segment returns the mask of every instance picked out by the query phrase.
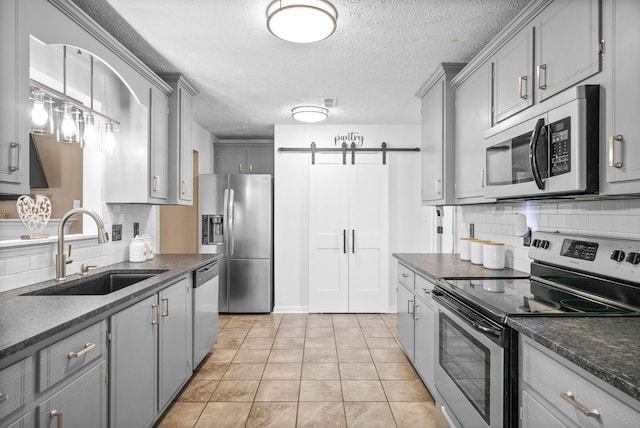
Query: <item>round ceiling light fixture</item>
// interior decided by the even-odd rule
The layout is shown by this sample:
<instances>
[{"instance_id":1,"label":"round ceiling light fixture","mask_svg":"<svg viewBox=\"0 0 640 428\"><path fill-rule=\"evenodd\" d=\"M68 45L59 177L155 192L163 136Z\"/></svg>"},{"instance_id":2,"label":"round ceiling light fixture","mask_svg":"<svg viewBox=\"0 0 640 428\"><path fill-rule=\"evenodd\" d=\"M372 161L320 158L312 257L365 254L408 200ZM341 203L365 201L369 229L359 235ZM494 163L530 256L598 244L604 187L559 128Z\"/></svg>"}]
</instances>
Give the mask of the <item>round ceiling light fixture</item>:
<instances>
[{"instance_id":1,"label":"round ceiling light fixture","mask_svg":"<svg viewBox=\"0 0 640 428\"><path fill-rule=\"evenodd\" d=\"M295 107L291 110L293 118L299 121L309 123L313 123L322 121L328 118L328 109L324 107L311 105L304 105Z\"/></svg>"},{"instance_id":2,"label":"round ceiling light fixture","mask_svg":"<svg viewBox=\"0 0 640 428\"><path fill-rule=\"evenodd\" d=\"M267 26L270 32L280 39L296 43L311 43L325 39L334 33L337 26L337 11L330 3L324 0L274 0L267 9Z\"/></svg>"}]
</instances>

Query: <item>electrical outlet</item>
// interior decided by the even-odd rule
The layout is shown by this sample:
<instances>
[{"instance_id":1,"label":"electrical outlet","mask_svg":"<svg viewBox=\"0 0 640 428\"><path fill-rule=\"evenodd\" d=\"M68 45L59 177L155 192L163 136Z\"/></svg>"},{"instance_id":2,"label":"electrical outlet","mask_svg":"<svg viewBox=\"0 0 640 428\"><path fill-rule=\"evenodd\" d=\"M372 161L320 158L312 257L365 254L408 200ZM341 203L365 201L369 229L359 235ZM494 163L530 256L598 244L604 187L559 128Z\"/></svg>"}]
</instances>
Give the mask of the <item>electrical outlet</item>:
<instances>
[{"instance_id":1,"label":"electrical outlet","mask_svg":"<svg viewBox=\"0 0 640 428\"><path fill-rule=\"evenodd\" d=\"M120 224L113 224L112 227L112 237L111 237L113 242L122 240L122 225Z\"/></svg>"},{"instance_id":2,"label":"electrical outlet","mask_svg":"<svg viewBox=\"0 0 640 428\"><path fill-rule=\"evenodd\" d=\"M133 225L133 235L134 237L139 235L139 224L138 222L134 222Z\"/></svg>"}]
</instances>

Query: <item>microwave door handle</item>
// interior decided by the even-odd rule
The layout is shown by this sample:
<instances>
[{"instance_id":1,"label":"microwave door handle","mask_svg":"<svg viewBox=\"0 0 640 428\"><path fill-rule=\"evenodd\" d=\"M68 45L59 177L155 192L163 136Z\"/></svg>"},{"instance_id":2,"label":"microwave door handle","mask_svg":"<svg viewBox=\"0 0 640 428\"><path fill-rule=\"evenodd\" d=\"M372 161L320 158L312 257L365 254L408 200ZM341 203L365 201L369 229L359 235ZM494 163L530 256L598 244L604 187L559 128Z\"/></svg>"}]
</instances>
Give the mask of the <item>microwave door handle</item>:
<instances>
[{"instance_id":1,"label":"microwave door handle","mask_svg":"<svg viewBox=\"0 0 640 428\"><path fill-rule=\"evenodd\" d=\"M529 156L530 166L532 174L537 186L539 190L544 190L545 184L541 177L540 172L538 167L537 150L538 142L542 133L541 131L544 129L545 123L544 119L540 118L536 124L530 140L529 149Z\"/></svg>"}]
</instances>

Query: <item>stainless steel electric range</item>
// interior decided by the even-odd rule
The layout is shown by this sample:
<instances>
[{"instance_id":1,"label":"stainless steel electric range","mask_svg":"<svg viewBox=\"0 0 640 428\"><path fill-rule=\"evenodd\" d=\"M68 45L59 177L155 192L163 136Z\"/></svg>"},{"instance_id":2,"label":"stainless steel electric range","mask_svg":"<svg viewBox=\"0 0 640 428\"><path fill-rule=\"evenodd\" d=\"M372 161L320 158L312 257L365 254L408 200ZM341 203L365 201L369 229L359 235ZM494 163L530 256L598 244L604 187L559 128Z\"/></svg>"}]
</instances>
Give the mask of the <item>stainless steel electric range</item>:
<instances>
[{"instance_id":1,"label":"stainless steel electric range","mask_svg":"<svg viewBox=\"0 0 640 428\"><path fill-rule=\"evenodd\" d=\"M437 360L435 371L435 385L444 402L445 412L455 424L464 427L517 427L517 390L517 335L505 325L507 317L535 316L635 316L640 314L640 241L540 232L535 232L528 255L532 259L530 276L521 278L439 278L433 291L433 298L438 306L436 344Z\"/></svg>"}]
</instances>

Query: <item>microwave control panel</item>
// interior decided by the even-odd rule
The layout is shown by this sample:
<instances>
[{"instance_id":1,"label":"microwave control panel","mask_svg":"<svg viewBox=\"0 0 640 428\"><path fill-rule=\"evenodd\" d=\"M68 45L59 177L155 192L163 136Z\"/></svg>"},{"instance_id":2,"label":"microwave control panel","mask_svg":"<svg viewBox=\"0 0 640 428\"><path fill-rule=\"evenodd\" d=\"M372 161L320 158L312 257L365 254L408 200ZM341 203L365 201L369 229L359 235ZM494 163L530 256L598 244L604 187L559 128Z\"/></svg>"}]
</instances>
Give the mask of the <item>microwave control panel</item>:
<instances>
[{"instance_id":1,"label":"microwave control panel","mask_svg":"<svg viewBox=\"0 0 640 428\"><path fill-rule=\"evenodd\" d=\"M571 172L571 152L570 129L570 116L549 125L550 143L550 176L556 176Z\"/></svg>"}]
</instances>

